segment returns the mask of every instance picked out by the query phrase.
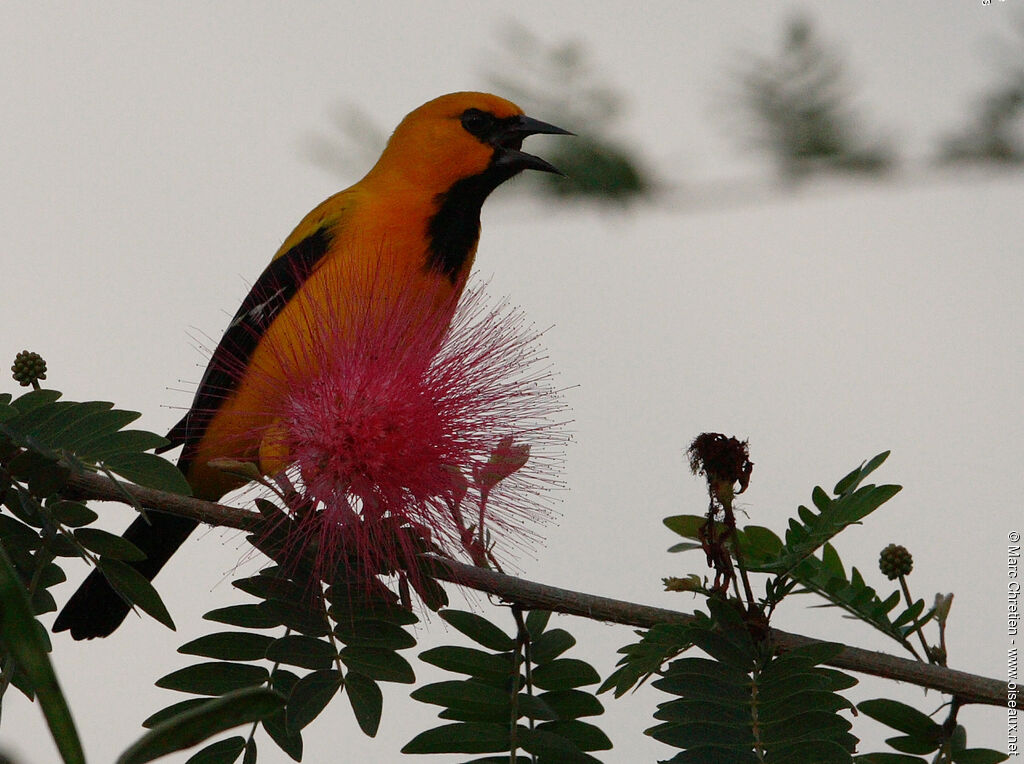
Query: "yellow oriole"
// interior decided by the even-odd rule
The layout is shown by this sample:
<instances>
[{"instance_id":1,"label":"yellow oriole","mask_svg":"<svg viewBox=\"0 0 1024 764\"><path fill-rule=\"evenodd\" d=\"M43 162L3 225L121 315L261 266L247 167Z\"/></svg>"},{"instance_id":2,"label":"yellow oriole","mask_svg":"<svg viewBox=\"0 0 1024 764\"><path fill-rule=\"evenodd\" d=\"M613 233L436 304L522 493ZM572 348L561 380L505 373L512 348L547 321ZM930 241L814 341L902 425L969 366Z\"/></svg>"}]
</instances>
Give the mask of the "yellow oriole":
<instances>
[{"instance_id":1,"label":"yellow oriole","mask_svg":"<svg viewBox=\"0 0 1024 764\"><path fill-rule=\"evenodd\" d=\"M273 409L261 398L269 388L255 377L282 373L274 347L302 346L302 322L286 320L303 310L303 302L329 299L322 290L343 281L319 277L332 270L366 262L365 278L373 278L375 260L386 258L386 283L370 285L397 294L426 290L449 303L461 293L478 246L481 204L497 186L525 169L559 173L549 162L520 150L524 138L535 133L572 134L562 129L526 116L517 105L491 94L463 92L438 97L410 113L397 127L377 163L361 181L324 201L307 215L284 242L238 310L212 356L189 411L168 435L171 444L184 446L178 463L198 498L215 501L244 481L208 464L214 458L243 456L258 460L259 442L239 442L247 436L258 441L249 413ZM75 640L106 636L118 627L131 607L95 569L56 618L53 631L69 630ZM196 521L153 511L131 523L124 536L144 552L147 558L132 565L148 579L152 579L197 525Z\"/></svg>"}]
</instances>

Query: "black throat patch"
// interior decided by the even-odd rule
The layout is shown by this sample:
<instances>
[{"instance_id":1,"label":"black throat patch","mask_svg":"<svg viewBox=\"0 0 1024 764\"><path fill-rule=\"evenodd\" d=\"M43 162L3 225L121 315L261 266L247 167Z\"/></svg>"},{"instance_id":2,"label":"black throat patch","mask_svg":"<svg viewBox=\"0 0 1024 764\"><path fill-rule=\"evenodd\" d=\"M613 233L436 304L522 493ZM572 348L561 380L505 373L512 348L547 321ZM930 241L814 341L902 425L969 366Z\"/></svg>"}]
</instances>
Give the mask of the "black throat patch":
<instances>
[{"instance_id":1,"label":"black throat patch","mask_svg":"<svg viewBox=\"0 0 1024 764\"><path fill-rule=\"evenodd\" d=\"M491 192L516 172L495 164L494 157L485 172L456 181L446 192L436 196L437 210L428 222L427 233L429 252L426 269L443 274L453 284L458 280L469 257L478 242L480 231L480 214L483 203ZM500 154L500 148L495 151L495 158Z\"/></svg>"}]
</instances>

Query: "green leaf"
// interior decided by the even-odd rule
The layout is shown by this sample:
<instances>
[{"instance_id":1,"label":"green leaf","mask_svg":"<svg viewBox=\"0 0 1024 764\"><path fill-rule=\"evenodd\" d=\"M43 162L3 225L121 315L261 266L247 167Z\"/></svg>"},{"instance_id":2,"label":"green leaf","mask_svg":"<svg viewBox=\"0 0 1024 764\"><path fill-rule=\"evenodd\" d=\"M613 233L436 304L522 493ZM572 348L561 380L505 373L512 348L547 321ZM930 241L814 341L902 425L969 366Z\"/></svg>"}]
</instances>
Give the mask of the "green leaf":
<instances>
[{"instance_id":1,"label":"green leaf","mask_svg":"<svg viewBox=\"0 0 1024 764\"><path fill-rule=\"evenodd\" d=\"M87 525L98 519L98 515L85 505L78 502L66 500L61 500L49 504L48 508L52 514L55 521L69 527L78 527Z\"/></svg>"},{"instance_id":2,"label":"green leaf","mask_svg":"<svg viewBox=\"0 0 1024 764\"><path fill-rule=\"evenodd\" d=\"M7 545L14 543L23 546L32 552L42 546L43 540L38 531L20 521L0 513L0 539Z\"/></svg>"},{"instance_id":3,"label":"green leaf","mask_svg":"<svg viewBox=\"0 0 1024 764\"><path fill-rule=\"evenodd\" d=\"M702 629L695 629L691 634L692 644L700 649L716 660L745 672L752 668L754 657L752 652L744 649L748 645L739 646L720 632Z\"/></svg>"},{"instance_id":4,"label":"green leaf","mask_svg":"<svg viewBox=\"0 0 1024 764\"><path fill-rule=\"evenodd\" d=\"M581 660L569 658L562 658L537 666L533 671L532 676L534 685L539 688L547 690L567 690L600 682L600 677L591 665Z\"/></svg>"},{"instance_id":5,"label":"green leaf","mask_svg":"<svg viewBox=\"0 0 1024 764\"><path fill-rule=\"evenodd\" d=\"M791 745L775 747L772 752L778 761L808 762L816 764L849 764L851 760L851 752L856 742L854 738L854 742L847 747L830 740L813 740L797 742Z\"/></svg>"},{"instance_id":6,"label":"green leaf","mask_svg":"<svg viewBox=\"0 0 1024 764\"><path fill-rule=\"evenodd\" d=\"M926 760L919 757L885 752L886 753L873 753L856 756L854 760L857 764L927 764Z\"/></svg>"},{"instance_id":7,"label":"green leaf","mask_svg":"<svg viewBox=\"0 0 1024 764\"><path fill-rule=\"evenodd\" d=\"M261 629L275 628L282 625L279 619L262 609L259 604L253 603L225 607L213 610L206 613L203 618L207 620L244 628Z\"/></svg>"},{"instance_id":8,"label":"green leaf","mask_svg":"<svg viewBox=\"0 0 1024 764\"><path fill-rule=\"evenodd\" d=\"M752 556L759 559L774 557L778 555L782 549L783 543L776 533L765 527L752 525L744 527L740 533L740 541L744 555Z\"/></svg>"},{"instance_id":9,"label":"green leaf","mask_svg":"<svg viewBox=\"0 0 1024 764\"><path fill-rule=\"evenodd\" d=\"M535 730L522 729L519 735L519 739L523 749L544 759L553 759L560 762L594 761L593 757L587 757L570 739L543 729L544 725L540 725Z\"/></svg>"},{"instance_id":10,"label":"green leaf","mask_svg":"<svg viewBox=\"0 0 1024 764\"><path fill-rule=\"evenodd\" d=\"M13 672L11 676L11 685L18 689L30 702L35 702L36 698L36 693L31 681L24 671L15 663Z\"/></svg>"},{"instance_id":11,"label":"green leaf","mask_svg":"<svg viewBox=\"0 0 1024 764\"><path fill-rule=\"evenodd\" d=\"M142 726L148 729L156 726L165 721L186 711L205 703L211 702L211 698L205 697L192 698L172 704L154 713L142 722Z\"/></svg>"},{"instance_id":12,"label":"green leaf","mask_svg":"<svg viewBox=\"0 0 1024 764\"><path fill-rule=\"evenodd\" d=\"M64 447L71 442L71 437L66 436L67 432L88 416L107 411L113 407L113 403L100 401L81 402L61 401L37 409L31 419L31 424L19 427L22 443L26 445L30 439L40 447L50 451Z\"/></svg>"},{"instance_id":13,"label":"green leaf","mask_svg":"<svg viewBox=\"0 0 1024 764\"><path fill-rule=\"evenodd\" d=\"M56 602L51 594L43 589L36 591L32 597L31 602L33 613L37 615L53 612L57 610Z\"/></svg>"},{"instance_id":14,"label":"green leaf","mask_svg":"<svg viewBox=\"0 0 1024 764\"><path fill-rule=\"evenodd\" d=\"M419 734L400 750L404 754L455 753L495 753L509 750L509 731L507 725L484 722L460 722L440 726Z\"/></svg>"},{"instance_id":15,"label":"green leaf","mask_svg":"<svg viewBox=\"0 0 1024 764\"><path fill-rule=\"evenodd\" d=\"M256 764L257 760L257 745L255 737L250 737L247 742L245 749L245 753L242 764Z\"/></svg>"},{"instance_id":16,"label":"green leaf","mask_svg":"<svg viewBox=\"0 0 1024 764\"><path fill-rule=\"evenodd\" d=\"M10 510L13 515L23 522L33 527L40 528L44 525L41 508L29 492L25 490L19 485L15 485L15 491L7 491L3 498L3 504Z\"/></svg>"},{"instance_id":17,"label":"green leaf","mask_svg":"<svg viewBox=\"0 0 1024 764\"><path fill-rule=\"evenodd\" d=\"M664 525L677 534L685 538L698 541L700 540L700 529L706 524L707 518L703 516L693 515L678 515L668 517L663 520Z\"/></svg>"},{"instance_id":18,"label":"green leaf","mask_svg":"<svg viewBox=\"0 0 1024 764\"><path fill-rule=\"evenodd\" d=\"M374 619L398 625L409 625L417 623L418 619L414 614L399 603L398 596L380 582L372 586L363 581L356 583L349 581L335 581L325 592L325 596L332 606L330 610L337 624L344 627L363 620Z\"/></svg>"},{"instance_id":19,"label":"green leaf","mask_svg":"<svg viewBox=\"0 0 1024 764\"><path fill-rule=\"evenodd\" d=\"M84 764L85 758L69 708L60 688L57 678L47 654L49 647L44 630L33 616L27 594L5 551L0 548L0 640L30 684L38 699L57 748L66 764Z\"/></svg>"},{"instance_id":20,"label":"green leaf","mask_svg":"<svg viewBox=\"0 0 1024 764\"><path fill-rule=\"evenodd\" d=\"M186 496L191 496L191 487L181 472L175 465L158 455L147 453L137 453L133 454L120 454L109 459L105 463L110 470L130 481L142 486Z\"/></svg>"},{"instance_id":21,"label":"green leaf","mask_svg":"<svg viewBox=\"0 0 1024 764\"><path fill-rule=\"evenodd\" d=\"M438 581L425 575L409 577L408 582L419 598L422 604L432 611L438 611L449 604L447 593Z\"/></svg>"},{"instance_id":22,"label":"green leaf","mask_svg":"<svg viewBox=\"0 0 1024 764\"><path fill-rule=\"evenodd\" d=\"M759 682L761 702L765 704L780 703L785 700L790 700L791 705L795 696L810 692L834 690L831 680L824 670L819 670L785 673L781 673L772 680L764 678Z\"/></svg>"},{"instance_id":23,"label":"green leaf","mask_svg":"<svg viewBox=\"0 0 1024 764\"><path fill-rule=\"evenodd\" d=\"M543 664L552 661L576 644L575 638L568 632L562 629L550 629L531 642L530 657L535 664Z\"/></svg>"},{"instance_id":24,"label":"green leaf","mask_svg":"<svg viewBox=\"0 0 1024 764\"><path fill-rule=\"evenodd\" d=\"M834 499L830 499L819 486L813 490L812 497L818 513L804 506L798 507L798 519L791 518L784 545L774 557L750 561L749 569L781 575L790 574L818 549L846 527L861 520L891 498L900 490L900 486L888 485L879 486L869 485L858 488L859 482L885 459L877 457L867 465L844 478L836 487L844 490Z\"/></svg>"},{"instance_id":25,"label":"green leaf","mask_svg":"<svg viewBox=\"0 0 1024 764\"><path fill-rule=\"evenodd\" d=\"M539 697L522 692L517 694L517 705L519 717L542 721L551 721L558 720L558 714ZM489 721L507 721L508 717L506 712L505 718L487 719ZM448 714L444 714L442 718L457 718ZM458 720L473 720L463 717Z\"/></svg>"},{"instance_id":26,"label":"green leaf","mask_svg":"<svg viewBox=\"0 0 1024 764\"><path fill-rule=\"evenodd\" d=\"M143 764L170 753L190 747L231 728L263 719L282 708L285 700L277 693L262 687L251 687L227 694L174 717L153 728L123 753L118 760L118 764Z\"/></svg>"},{"instance_id":27,"label":"green leaf","mask_svg":"<svg viewBox=\"0 0 1024 764\"><path fill-rule=\"evenodd\" d=\"M234 580L231 584L242 591L265 600L275 600L287 603L301 602L311 600L310 594L302 586L291 580L274 575L262 574L255 576Z\"/></svg>"},{"instance_id":28,"label":"green leaf","mask_svg":"<svg viewBox=\"0 0 1024 764\"><path fill-rule=\"evenodd\" d=\"M230 661L246 661L259 660L266 657L267 649L274 640L270 636L245 632L219 632L195 639L178 648L179 653Z\"/></svg>"},{"instance_id":29,"label":"green leaf","mask_svg":"<svg viewBox=\"0 0 1024 764\"><path fill-rule=\"evenodd\" d=\"M469 638L489 649L501 652L513 650L515 646L515 639L507 634L500 628L478 614L464 611L447 609L438 612L442 619Z\"/></svg>"},{"instance_id":30,"label":"green leaf","mask_svg":"<svg viewBox=\"0 0 1024 764\"><path fill-rule=\"evenodd\" d=\"M540 694L538 697L557 714L558 718L564 720L603 714L604 709L600 701L589 692L573 689L571 690L550 691Z\"/></svg>"},{"instance_id":31,"label":"green leaf","mask_svg":"<svg viewBox=\"0 0 1024 764\"><path fill-rule=\"evenodd\" d=\"M266 650L266 656L269 660L309 669L321 670L330 668L337 655L334 648L329 642L303 635L290 635L274 640Z\"/></svg>"},{"instance_id":32,"label":"green leaf","mask_svg":"<svg viewBox=\"0 0 1024 764\"><path fill-rule=\"evenodd\" d=\"M923 599L919 599L896 617L893 621L893 625L899 627L911 622L917 619L923 611L925 607L925 603Z\"/></svg>"},{"instance_id":33,"label":"green leaf","mask_svg":"<svg viewBox=\"0 0 1024 764\"><path fill-rule=\"evenodd\" d=\"M472 648L457 646L442 646L430 649L420 654L420 659L445 670L493 680L503 681L513 675L513 661L511 655L505 654L496 655Z\"/></svg>"},{"instance_id":34,"label":"green leaf","mask_svg":"<svg viewBox=\"0 0 1024 764\"><path fill-rule=\"evenodd\" d=\"M326 615L323 611L314 609L306 603L300 604L292 604L268 599L257 606L269 616L285 626L304 635L312 637L322 637L330 633L330 627Z\"/></svg>"},{"instance_id":35,"label":"green leaf","mask_svg":"<svg viewBox=\"0 0 1024 764\"><path fill-rule=\"evenodd\" d=\"M69 474L68 468L60 464L55 457L29 450L21 452L7 463L7 471L15 478L23 482L27 483L29 491L32 495L42 497L47 496L59 490L65 483Z\"/></svg>"},{"instance_id":36,"label":"green leaf","mask_svg":"<svg viewBox=\"0 0 1024 764\"><path fill-rule=\"evenodd\" d=\"M843 717L825 710L808 709L800 703L801 698L796 698L795 703L797 712L782 720L773 720L763 725L759 732L761 740L772 749L791 744L812 740L834 740L851 728L851 723Z\"/></svg>"},{"instance_id":37,"label":"green leaf","mask_svg":"<svg viewBox=\"0 0 1024 764\"><path fill-rule=\"evenodd\" d=\"M681 658L672 662L662 678L651 683L654 687L675 695L731 705L747 702L749 698L750 680L746 673L717 662L699 658Z\"/></svg>"},{"instance_id":38,"label":"green leaf","mask_svg":"<svg viewBox=\"0 0 1024 764\"><path fill-rule=\"evenodd\" d=\"M62 424L53 434L49 441L53 448L60 448L77 453L88 460L88 446L99 441L139 418L141 414L137 412L113 409L112 404L105 402L88 402L75 405L74 411L80 412L87 411L84 416L69 415L65 412L60 418L66 425Z\"/></svg>"},{"instance_id":39,"label":"green leaf","mask_svg":"<svg viewBox=\"0 0 1024 764\"><path fill-rule=\"evenodd\" d=\"M244 688L264 684L270 675L265 667L246 664L214 661L197 664L180 669L164 676L155 683L157 687L202 695L220 695Z\"/></svg>"},{"instance_id":40,"label":"green leaf","mask_svg":"<svg viewBox=\"0 0 1024 764\"><path fill-rule=\"evenodd\" d=\"M80 550L67 535L62 533L48 537L44 542L44 548L56 557L72 557L77 558L81 556Z\"/></svg>"},{"instance_id":41,"label":"green leaf","mask_svg":"<svg viewBox=\"0 0 1024 764\"><path fill-rule=\"evenodd\" d=\"M544 722L537 726L538 730L560 736L569 740L580 750L585 751L610 750L613 744L603 731L594 725L576 720Z\"/></svg>"},{"instance_id":42,"label":"green leaf","mask_svg":"<svg viewBox=\"0 0 1024 764\"><path fill-rule=\"evenodd\" d=\"M292 691L299 680L298 675L284 668L278 667L273 670L271 677L271 686L284 697L289 697Z\"/></svg>"},{"instance_id":43,"label":"green leaf","mask_svg":"<svg viewBox=\"0 0 1024 764\"><path fill-rule=\"evenodd\" d=\"M146 559L146 555L135 545L126 539L103 530L91 528L79 528L73 531L74 537L88 550L108 558L125 561L137 561Z\"/></svg>"},{"instance_id":44,"label":"green leaf","mask_svg":"<svg viewBox=\"0 0 1024 764\"><path fill-rule=\"evenodd\" d=\"M11 431L17 434L33 431L39 424L56 415L59 411L58 407L53 405L63 394L59 391L47 389L29 391L16 399L10 404L17 413L14 417L5 417L5 425Z\"/></svg>"},{"instance_id":45,"label":"green leaf","mask_svg":"<svg viewBox=\"0 0 1024 764\"><path fill-rule=\"evenodd\" d=\"M532 639L536 639L543 633L547 626L551 615L551 611L543 610L530 610L526 617L525 622L528 632Z\"/></svg>"},{"instance_id":46,"label":"green leaf","mask_svg":"<svg viewBox=\"0 0 1024 764\"><path fill-rule=\"evenodd\" d=\"M9 405L13 406L19 414L24 414L35 408L55 401L61 397L62 393L56 390L46 388L37 390L33 389L25 392L20 396L12 401L8 401Z\"/></svg>"},{"instance_id":47,"label":"green leaf","mask_svg":"<svg viewBox=\"0 0 1024 764\"><path fill-rule=\"evenodd\" d=\"M97 560L97 565L113 588L124 597L170 629L175 630L173 621L159 595L150 582L134 568L118 560L101 557Z\"/></svg>"},{"instance_id":48,"label":"green leaf","mask_svg":"<svg viewBox=\"0 0 1024 764\"><path fill-rule=\"evenodd\" d=\"M1009 756L999 751L988 749L979 749L968 749L954 753L953 758L954 764L996 764L1008 760Z\"/></svg>"},{"instance_id":49,"label":"green leaf","mask_svg":"<svg viewBox=\"0 0 1024 764\"><path fill-rule=\"evenodd\" d=\"M822 488L816 485L812 491L812 501L817 509L823 512L829 508L831 504L831 500Z\"/></svg>"},{"instance_id":50,"label":"green leaf","mask_svg":"<svg viewBox=\"0 0 1024 764\"><path fill-rule=\"evenodd\" d=\"M244 749L246 744L246 738L239 736L235 736L214 743L202 749L188 759L185 764L233 764Z\"/></svg>"},{"instance_id":51,"label":"green leaf","mask_svg":"<svg viewBox=\"0 0 1024 764\"><path fill-rule=\"evenodd\" d=\"M707 761L746 761L755 742L749 727L701 721L666 722L648 729L644 733L665 744L684 749L697 749L709 747L730 749L730 755L724 755ZM759 761L755 758L750 760Z\"/></svg>"},{"instance_id":52,"label":"green leaf","mask_svg":"<svg viewBox=\"0 0 1024 764\"><path fill-rule=\"evenodd\" d=\"M438 713L438 718L446 721L499 723L508 724L510 712L510 707L505 708L504 712L496 711L492 708L482 706L477 708L445 708ZM538 709L540 705L535 703L529 705L531 701L527 701L528 705L519 709L519 718L530 717L529 709ZM549 718L542 713L538 718Z\"/></svg>"},{"instance_id":53,"label":"green leaf","mask_svg":"<svg viewBox=\"0 0 1024 764\"><path fill-rule=\"evenodd\" d=\"M301 733L289 731L287 727L286 713L283 709L262 720L262 726L274 742L291 758L296 761L302 761L303 745Z\"/></svg>"},{"instance_id":54,"label":"green leaf","mask_svg":"<svg viewBox=\"0 0 1024 764\"><path fill-rule=\"evenodd\" d=\"M822 568L837 578L845 580L846 576L842 562L835 547L829 543L824 543L822 550Z\"/></svg>"},{"instance_id":55,"label":"green leaf","mask_svg":"<svg viewBox=\"0 0 1024 764\"><path fill-rule=\"evenodd\" d=\"M377 647L393 650L406 649L416 646L416 638L397 624L382 620L371 619L337 624L334 631L339 640L347 645Z\"/></svg>"},{"instance_id":56,"label":"green leaf","mask_svg":"<svg viewBox=\"0 0 1024 764\"><path fill-rule=\"evenodd\" d=\"M885 739L886 743L895 750L904 753L921 755L930 753L938 749L941 743L941 739L936 738L932 739L926 739L910 736L898 736Z\"/></svg>"},{"instance_id":57,"label":"green leaf","mask_svg":"<svg viewBox=\"0 0 1024 764\"><path fill-rule=\"evenodd\" d=\"M466 681L451 680L429 684L418 688L410 694L413 699L425 703L456 709L466 709L485 713L496 712L507 718L510 710L510 701L509 694L500 688L470 680Z\"/></svg>"},{"instance_id":58,"label":"green leaf","mask_svg":"<svg viewBox=\"0 0 1024 764\"><path fill-rule=\"evenodd\" d=\"M936 735L941 736L941 727L929 717L920 711L908 705L889 699L874 699L861 702L857 705L857 709L861 712L881 723L912 736L921 737Z\"/></svg>"},{"instance_id":59,"label":"green leaf","mask_svg":"<svg viewBox=\"0 0 1024 764\"><path fill-rule=\"evenodd\" d=\"M338 670L315 671L303 677L295 684L289 697L286 715L286 725L289 732L299 732L317 717L331 700L340 692L343 686L342 674Z\"/></svg>"},{"instance_id":60,"label":"green leaf","mask_svg":"<svg viewBox=\"0 0 1024 764\"><path fill-rule=\"evenodd\" d=\"M168 445L167 439L154 433L142 430L122 430L110 434L103 438L102 442L93 444L89 449L88 458L97 461L105 461L114 457L119 454L138 453Z\"/></svg>"},{"instance_id":61,"label":"green leaf","mask_svg":"<svg viewBox=\"0 0 1024 764\"><path fill-rule=\"evenodd\" d=\"M378 602L372 603L361 603L357 606L345 602L338 605L332 605L328 610L340 630L349 629L362 623L373 621L379 621L394 625L403 626L415 624L419 620L415 614L399 605Z\"/></svg>"},{"instance_id":62,"label":"green leaf","mask_svg":"<svg viewBox=\"0 0 1024 764\"><path fill-rule=\"evenodd\" d=\"M384 681L406 683L413 683L415 679L414 671L409 663L404 658L393 651L377 648L353 646L346 646L340 652L341 661L351 670L377 681Z\"/></svg>"},{"instance_id":63,"label":"green leaf","mask_svg":"<svg viewBox=\"0 0 1024 764\"><path fill-rule=\"evenodd\" d=\"M953 754L966 750L967 746L966 730L962 724L957 724L949 737L950 747Z\"/></svg>"},{"instance_id":64,"label":"green leaf","mask_svg":"<svg viewBox=\"0 0 1024 764\"><path fill-rule=\"evenodd\" d=\"M33 576L38 572L38 582L41 587L48 588L66 581L66 576L63 570L57 565L52 563L48 563L38 570L33 572ZM39 561L35 561L37 565Z\"/></svg>"},{"instance_id":65,"label":"green leaf","mask_svg":"<svg viewBox=\"0 0 1024 764\"><path fill-rule=\"evenodd\" d=\"M352 670L345 678L345 690L348 697L356 719L361 729L367 736L372 737L376 735L381 718L383 701L381 690L373 680Z\"/></svg>"},{"instance_id":66,"label":"green leaf","mask_svg":"<svg viewBox=\"0 0 1024 764\"><path fill-rule=\"evenodd\" d=\"M750 716L748 709L743 704L735 705L726 705L710 702L697 698L679 698L659 705L658 709L654 714L654 718L663 721L677 722L693 724L712 724L730 727L740 727L747 724Z\"/></svg>"},{"instance_id":67,"label":"green leaf","mask_svg":"<svg viewBox=\"0 0 1024 764\"><path fill-rule=\"evenodd\" d=\"M816 642L794 648L780 655L774 656L762 672L762 684L776 677L785 678L791 674L811 670L817 665L828 661L839 655L844 649L842 644L827 642Z\"/></svg>"},{"instance_id":68,"label":"green leaf","mask_svg":"<svg viewBox=\"0 0 1024 764\"><path fill-rule=\"evenodd\" d=\"M860 482L884 462L890 454L890 451L884 451L848 474L837 483L833 490L834 495L839 496L846 494L857 488Z\"/></svg>"}]
</instances>

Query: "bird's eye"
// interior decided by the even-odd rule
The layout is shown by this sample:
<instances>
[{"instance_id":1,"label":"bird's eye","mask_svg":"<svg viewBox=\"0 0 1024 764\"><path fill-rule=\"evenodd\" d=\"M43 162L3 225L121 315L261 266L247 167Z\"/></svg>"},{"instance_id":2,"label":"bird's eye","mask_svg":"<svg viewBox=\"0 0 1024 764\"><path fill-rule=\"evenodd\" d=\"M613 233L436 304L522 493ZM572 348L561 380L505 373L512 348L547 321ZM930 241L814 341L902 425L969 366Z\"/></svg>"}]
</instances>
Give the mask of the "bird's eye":
<instances>
[{"instance_id":1,"label":"bird's eye","mask_svg":"<svg viewBox=\"0 0 1024 764\"><path fill-rule=\"evenodd\" d=\"M493 125L494 117L491 115L478 109L472 108L466 110L461 117L461 122L464 128L474 136L481 137L487 133Z\"/></svg>"}]
</instances>

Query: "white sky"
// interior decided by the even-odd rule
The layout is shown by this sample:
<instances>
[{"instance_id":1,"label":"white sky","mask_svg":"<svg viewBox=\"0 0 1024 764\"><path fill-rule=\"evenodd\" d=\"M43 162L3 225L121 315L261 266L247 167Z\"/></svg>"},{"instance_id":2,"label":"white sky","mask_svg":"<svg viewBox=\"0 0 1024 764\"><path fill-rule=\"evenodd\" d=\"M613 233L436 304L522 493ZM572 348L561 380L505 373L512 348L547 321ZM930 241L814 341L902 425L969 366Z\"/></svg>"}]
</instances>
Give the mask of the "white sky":
<instances>
[{"instance_id":1,"label":"white sky","mask_svg":"<svg viewBox=\"0 0 1024 764\"><path fill-rule=\"evenodd\" d=\"M881 587L877 553L889 541L907 544L916 557L911 589L929 601L935 591L956 591L948 636L953 666L999 678L1006 673L1006 535L1020 529L1021 323L1023 177L958 172L886 184L826 184L752 204L686 212L672 198L622 216L587 207L554 210L499 194L486 207L477 271L544 327L551 357L567 386L575 420L562 521L522 572L535 580L653 604L692 610L692 599L659 593L661 576L700 570L701 557L664 554L674 540L660 518L704 508L703 488L685 471L684 446L703 429L749 437L756 467L744 503L751 521L778 530L816 482L829 487L862 459L893 449L877 478L906 488L865 526L841 536L842 557ZM0 73L4 325L0 333L0 360L28 347L47 357L50 383L72 400L105 399L144 413L140 426L162 432L175 421L201 368L188 334L217 335L279 243L307 210L346 183L302 158L308 136L326 131L338 103L356 104L385 126L436 94L487 87L482 75L503 22L514 17L547 40L580 39L613 85L627 93L629 112L620 127L671 185L748 173L752 162L736 153L719 115L734 50L774 48L795 3L611 3L237 3L3 4L0 8ZM968 101L992 76L993 40L1010 36L1015 2L930 2L814 5L814 18L847 59L869 122L890 131L906 154L924 157L944 130L960 125ZM157 580L179 632L134 618L110 639L83 644L55 637L55 661L92 762L110 761L141 733L140 720L177 698L151 686L156 678L189 662L174 648L211 629L200 613L241 600L228 582L245 550L236 534L210 531L193 540ZM345 702L337 702L306 732L306 761L397 761L401 745L436 722L432 709L406 699L408 688L390 686L378 739L362 737ZM599 722L617 745L606 761L650 761L673 752L641 734L662 695L649 689L620 701L602 695L608 713ZM56 760L37 708L12 691L5 705L0 747L32 763ZM807 611L796 602L777 613L773 626L882 650L890 645L830 610ZM564 619L580 640L579 653L607 675L631 630ZM962 711L972 744L1005 748L1005 717L997 708ZM459 641L434 619L410 656L442 640ZM899 687L899 696L931 712L939 696ZM889 686L866 682L854 699L892 693ZM124 527L130 512L111 506L109 527ZM73 581L54 591L65 600L84 572L72 567ZM266 741L260 761L287 761ZM414 660L420 683L437 676Z\"/></svg>"}]
</instances>

